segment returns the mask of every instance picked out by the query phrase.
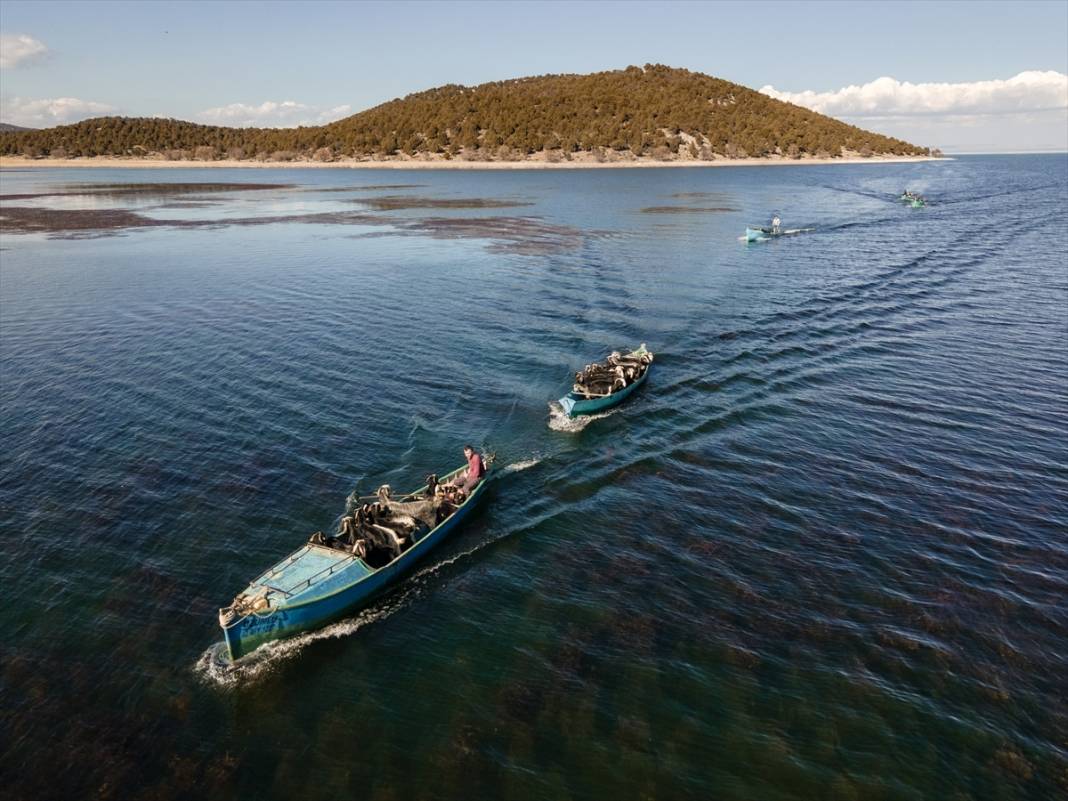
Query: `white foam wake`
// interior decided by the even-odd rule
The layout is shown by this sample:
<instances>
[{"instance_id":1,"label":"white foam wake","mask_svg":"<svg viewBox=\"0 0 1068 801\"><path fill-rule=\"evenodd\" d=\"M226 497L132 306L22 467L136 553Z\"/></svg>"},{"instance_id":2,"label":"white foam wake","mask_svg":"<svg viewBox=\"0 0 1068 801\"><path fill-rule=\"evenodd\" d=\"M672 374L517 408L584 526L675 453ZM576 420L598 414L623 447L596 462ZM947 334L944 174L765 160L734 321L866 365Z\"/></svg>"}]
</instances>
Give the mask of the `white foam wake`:
<instances>
[{"instance_id":1,"label":"white foam wake","mask_svg":"<svg viewBox=\"0 0 1068 801\"><path fill-rule=\"evenodd\" d=\"M537 457L517 461L506 466L503 470L504 473L511 473L523 471L540 463L544 457Z\"/></svg>"},{"instance_id":2,"label":"white foam wake","mask_svg":"<svg viewBox=\"0 0 1068 801\"><path fill-rule=\"evenodd\" d=\"M301 652L308 645L319 640L340 638L353 634L365 625L387 617L401 605L391 604L385 607L373 607L363 610L353 618L342 620L318 630L286 639L267 642L235 662L229 662L225 642L218 642L206 649L194 666L194 672L204 681L225 688L248 684L263 678L274 670L279 664Z\"/></svg>"},{"instance_id":3,"label":"white foam wake","mask_svg":"<svg viewBox=\"0 0 1068 801\"><path fill-rule=\"evenodd\" d=\"M609 416L619 410L615 408L608 411L592 415L584 415L572 418L563 409L558 402L552 400L549 404L550 411L548 425L551 430L568 433L579 433L592 422Z\"/></svg>"}]
</instances>

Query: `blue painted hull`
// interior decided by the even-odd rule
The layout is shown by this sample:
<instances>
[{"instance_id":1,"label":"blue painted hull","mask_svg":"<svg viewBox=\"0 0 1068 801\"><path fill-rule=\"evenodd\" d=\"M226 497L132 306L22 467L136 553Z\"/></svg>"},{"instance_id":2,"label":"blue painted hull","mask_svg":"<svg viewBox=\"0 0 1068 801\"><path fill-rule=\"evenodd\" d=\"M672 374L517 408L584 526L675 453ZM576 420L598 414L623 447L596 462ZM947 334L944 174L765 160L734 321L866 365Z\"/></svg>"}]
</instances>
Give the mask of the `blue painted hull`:
<instances>
[{"instance_id":1,"label":"blue painted hull","mask_svg":"<svg viewBox=\"0 0 1068 801\"><path fill-rule=\"evenodd\" d=\"M268 586L271 578L303 560L316 559L334 562L314 584L309 581L306 588L283 599L274 598L272 605L261 614L254 612L238 619L220 623L231 660L237 659L266 642L314 630L352 613L399 580L461 524L471 513L485 491L487 480L483 479L464 502L444 521L426 534L392 562L376 570L371 569L359 558L318 545L307 545L292 554L251 584L249 590Z\"/></svg>"},{"instance_id":2,"label":"blue painted hull","mask_svg":"<svg viewBox=\"0 0 1068 801\"><path fill-rule=\"evenodd\" d=\"M745 238L747 242L760 241L770 238L771 234L763 229L747 227L745 233Z\"/></svg>"},{"instance_id":3,"label":"blue painted hull","mask_svg":"<svg viewBox=\"0 0 1068 801\"><path fill-rule=\"evenodd\" d=\"M586 399L572 391L558 401L566 413L570 417L593 414L617 405L627 398L643 384L651 371L652 364L649 364L642 375L631 384L605 397Z\"/></svg>"}]
</instances>

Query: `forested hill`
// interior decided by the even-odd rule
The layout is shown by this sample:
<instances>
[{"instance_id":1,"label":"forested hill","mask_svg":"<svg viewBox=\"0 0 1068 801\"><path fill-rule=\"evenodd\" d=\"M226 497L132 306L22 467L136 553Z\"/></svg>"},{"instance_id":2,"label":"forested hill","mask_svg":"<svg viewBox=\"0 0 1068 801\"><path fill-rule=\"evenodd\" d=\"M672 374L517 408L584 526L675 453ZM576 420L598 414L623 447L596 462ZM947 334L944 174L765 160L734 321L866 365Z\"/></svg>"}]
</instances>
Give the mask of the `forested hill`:
<instances>
[{"instance_id":1,"label":"forested hill","mask_svg":"<svg viewBox=\"0 0 1068 801\"><path fill-rule=\"evenodd\" d=\"M285 161L308 159L328 161L344 158L459 158L472 160L563 159L630 160L636 159L701 160L779 155L789 158L859 154L925 155L928 149L857 128L797 106L779 101L740 85L698 73L657 65L583 75L551 75L487 83L473 88L448 85L389 102L325 126L278 129L214 127L167 119L106 117L50 129L0 133L0 154L38 157L127 156L210 160L228 158Z\"/></svg>"}]
</instances>

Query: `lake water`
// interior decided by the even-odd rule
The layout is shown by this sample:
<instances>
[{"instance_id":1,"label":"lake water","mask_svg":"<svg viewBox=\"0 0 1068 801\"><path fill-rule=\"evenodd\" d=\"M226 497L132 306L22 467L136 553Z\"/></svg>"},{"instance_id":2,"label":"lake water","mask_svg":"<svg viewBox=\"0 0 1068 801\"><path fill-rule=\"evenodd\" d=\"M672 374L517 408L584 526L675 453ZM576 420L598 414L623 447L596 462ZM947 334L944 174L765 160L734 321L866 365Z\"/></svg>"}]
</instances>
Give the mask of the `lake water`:
<instances>
[{"instance_id":1,"label":"lake water","mask_svg":"<svg viewBox=\"0 0 1068 801\"><path fill-rule=\"evenodd\" d=\"M518 799L1051 799L1068 793L1068 156L963 157L945 162L721 169L476 172L307 170L5 171L0 256L0 535L1 780L9 798ZM352 493L419 486L425 474L460 465L466 441L496 453L495 479L479 513L387 598L318 634L262 649L234 669L218 662L216 609L315 530L332 530ZM550 409L583 364L643 341L658 355L648 382L624 407L579 427ZM766 223L773 211L808 234L749 246L737 240L747 223ZM931 205L914 210L895 201L904 187L925 193ZM157 183L272 184L270 188L161 186Z\"/></svg>"}]
</instances>

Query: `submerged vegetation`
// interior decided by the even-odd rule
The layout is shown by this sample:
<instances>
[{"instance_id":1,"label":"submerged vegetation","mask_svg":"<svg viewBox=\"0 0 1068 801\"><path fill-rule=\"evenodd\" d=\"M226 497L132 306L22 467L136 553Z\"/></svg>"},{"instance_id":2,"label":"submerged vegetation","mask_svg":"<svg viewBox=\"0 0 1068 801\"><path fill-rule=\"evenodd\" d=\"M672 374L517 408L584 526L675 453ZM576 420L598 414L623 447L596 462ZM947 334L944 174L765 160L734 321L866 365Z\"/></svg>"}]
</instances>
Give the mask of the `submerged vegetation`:
<instances>
[{"instance_id":1,"label":"submerged vegetation","mask_svg":"<svg viewBox=\"0 0 1068 801\"><path fill-rule=\"evenodd\" d=\"M787 158L836 157L848 152L860 155L929 155L929 149L867 131L718 78L659 64L584 75L551 75L492 82L472 88L451 84L398 99L327 125L281 129L208 126L171 119L107 117L49 129L0 133L0 154L60 158L107 156L206 161L225 159L281 162L308 160L327 162L343 159L462 159L475 161L570 160L617 161L621 160L702 161L772 156Z\"/></svg>"},{"instance_id":2,"label":"submerged vegetation","mask_svg":"<svg viewBox=\"0 0 1068 801\"><path fill-rule=\"evenodd\" d=\"M63 185L49 192L0 194L0 231L4 234L37 234L52 239L91 239L123 235L138 229L198 230L288 224L362 226L378 229L350 234L353 238L396 236L425 236L438 239L471 239L484 241L488 251L532 255L567 252L579 248L587 239L604 237L609 233L556 224L535 216L421 217L384 215L361 210L301 211L289 213L242 216L206 214L188 218L160 218L144 212L162 209L205 209L233 200L229 193L269 190L300 192L313 190L289 184L243 183L140 183L124 185L78 184ZM527 200L480 197L442 199L412 196L387 195L350 201L378 212L430 209L438 210L501 209L533 205ZM66 202L55 208L39 203L50 198L69 199L99 197L136 204L133 208L71 208ZM344 187L344 191L413 188L418 184ZM319 188L313 191L332 192L333 187ZM30 205L14 205L27 200Z\"/></svg>"}]
</instances>

